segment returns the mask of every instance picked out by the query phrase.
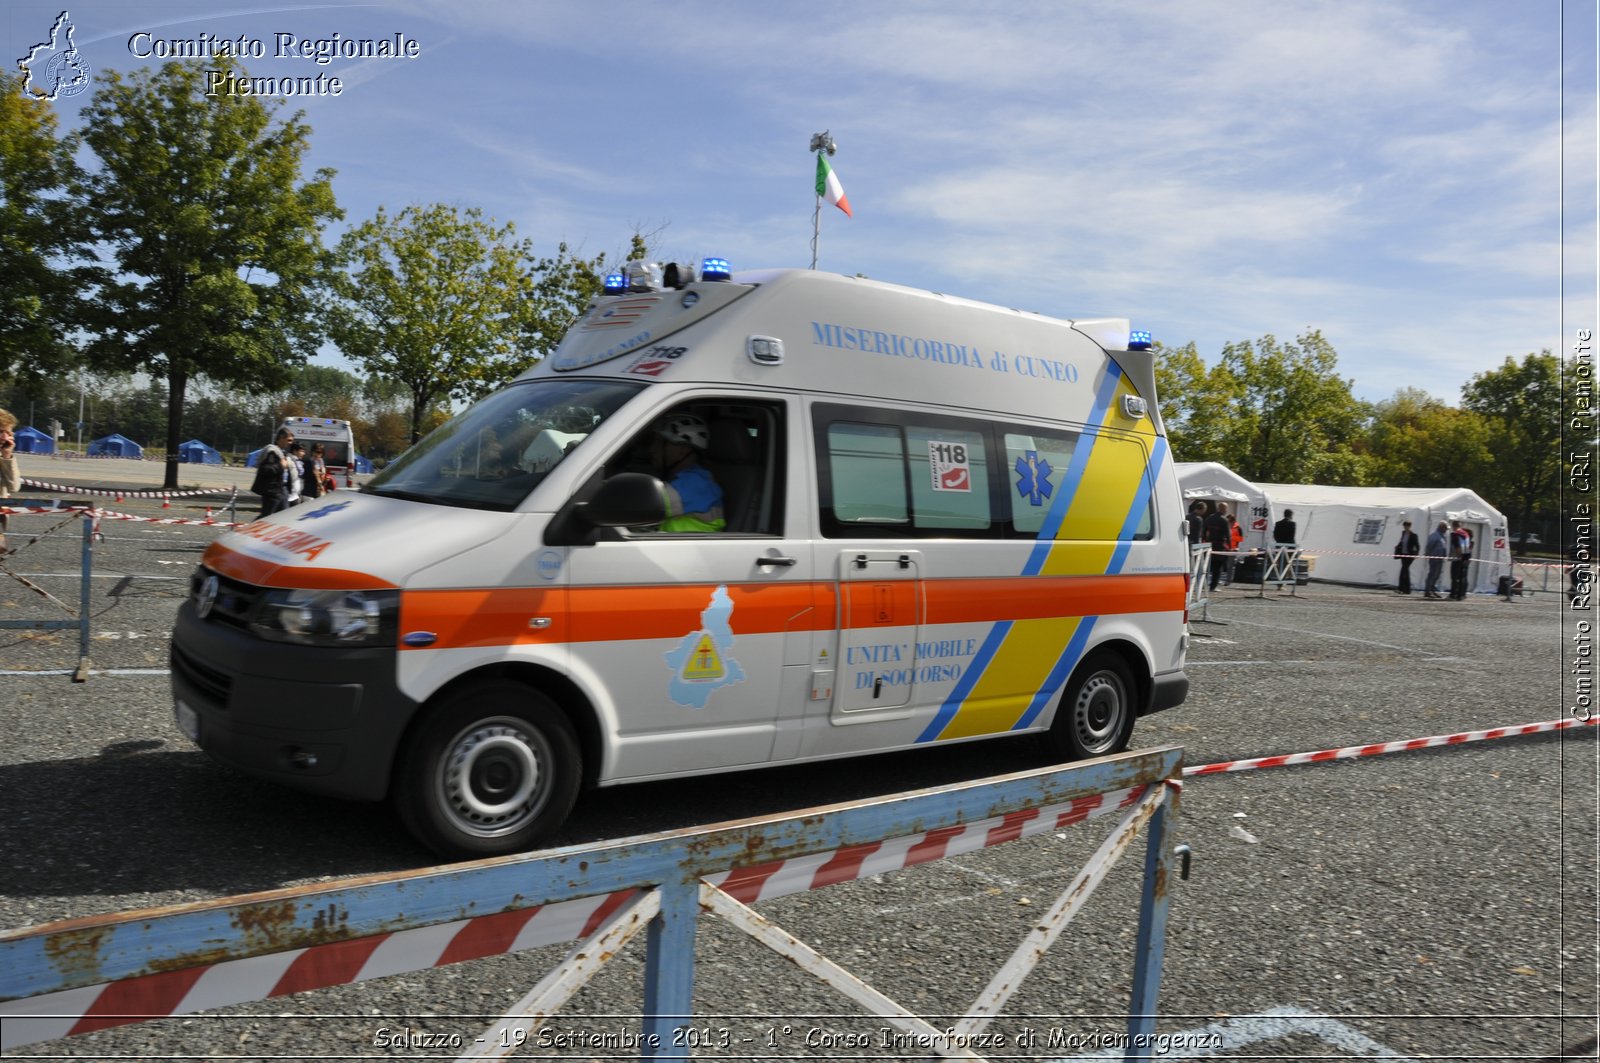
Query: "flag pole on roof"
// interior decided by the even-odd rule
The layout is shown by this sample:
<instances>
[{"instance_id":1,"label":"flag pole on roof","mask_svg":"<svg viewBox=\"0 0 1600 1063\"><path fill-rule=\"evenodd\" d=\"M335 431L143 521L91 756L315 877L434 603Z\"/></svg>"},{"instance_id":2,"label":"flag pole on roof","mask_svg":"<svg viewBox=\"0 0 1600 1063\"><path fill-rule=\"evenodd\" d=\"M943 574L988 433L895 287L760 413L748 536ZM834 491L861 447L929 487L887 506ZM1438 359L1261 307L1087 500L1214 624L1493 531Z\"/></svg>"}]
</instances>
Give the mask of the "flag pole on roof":
<instances>
[{"instance_id":1,"label":"flag pole on roof","mask_svg":"<svg viewBox=\"0 0 1600 1063\"><path fill-rule=\"evenodd\" d=\"M810 150L816 153L817 162L815 184L816 199L814 208L811 269L816 269L821 210L824 201L839 208L848 216L854 217L839 179L826 158L836 153L837 145L827 130L811 137Z\"/></svg>"}]
</instances>

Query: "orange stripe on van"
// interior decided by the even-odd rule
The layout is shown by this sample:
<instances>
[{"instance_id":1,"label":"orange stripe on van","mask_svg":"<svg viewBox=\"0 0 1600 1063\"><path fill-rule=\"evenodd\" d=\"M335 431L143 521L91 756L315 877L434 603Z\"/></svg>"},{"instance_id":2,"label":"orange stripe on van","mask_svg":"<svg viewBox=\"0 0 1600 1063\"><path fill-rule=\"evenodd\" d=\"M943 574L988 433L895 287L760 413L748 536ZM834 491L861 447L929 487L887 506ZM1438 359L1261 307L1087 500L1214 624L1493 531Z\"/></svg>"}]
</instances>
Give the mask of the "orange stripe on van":
<instances>
[{"instance_id":1,"label":"orange stripe on van","mask_svg":"<svg viewBox=\"0 0 1600 1063\"><path fill-rule=\"evenodd\" d=\"M405 591L401 597L400 632L429 631L438 636L428 649L678 638L701 627L701 613L709 606L717 584L667 586L510 588ZM831 628L834 622L830 584L730 584L726 590L733 603L731 627L735 635ZM824 609L815 609L818 593L826 594ZM541 617L551 622L535 629L530 622Z\"/></svg>"},{"instance_id":2,"label":"orange stripe on van","mask_svg":"<svg viewBox=\"0 0 1600 1063\"><path fill-rule=\"evenodd\" d=\"M925 623L929 625L987 621L1014 621L1060 617L1178 611L1184 607L1184 577L1181 573L1138 575L1048 576L931 580L924 583L927 603Z\"/></svg>"},{"instance_id":3,"label":"orange stripe on van","mask_svg":"<svg viewBox=\"0 0 1600 1063\"><path fill-rule=\"evenodd\" d=\"M400 632L429 631L438 636L428 649L679 638L699 628L717 584L684 585L499 588L406 591L401 595ZM861 628L1027 620L1145 612L1182 611L1184 599L1182 574L1155 575L932 580L923 582L924 601L918 606L911 581L861 582L846 586L845 623ZM744 635L832 629L835 622L837 585L831 582L726 585L733 607L729 623L734 635ZM541 617L551 622L535 628L530 622Z\"/></svg>"},{"instance_id":4,"label":"orange stripe on van","mask_svg":"<svg viewBox=\"0 0 1600 1063\"><path fill-rule=\"evenodd\" d=\"M214 542L207 547L202 556L202 564L220 574L242 582L265 587L323 590L368 590L391 589L396 585L366 573L348 570L293 565L245 554Z\"/></svg>"}]
</instances>

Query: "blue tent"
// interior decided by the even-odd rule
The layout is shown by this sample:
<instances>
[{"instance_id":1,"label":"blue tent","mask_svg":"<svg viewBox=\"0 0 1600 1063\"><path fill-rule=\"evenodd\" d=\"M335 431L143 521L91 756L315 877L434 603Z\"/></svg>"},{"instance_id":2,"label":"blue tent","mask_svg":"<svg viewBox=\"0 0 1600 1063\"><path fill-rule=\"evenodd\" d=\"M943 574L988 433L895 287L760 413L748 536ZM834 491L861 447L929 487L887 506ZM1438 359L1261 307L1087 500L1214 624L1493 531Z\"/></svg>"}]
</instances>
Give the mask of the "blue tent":
<instances>
[{"instance_id":1,"label":"blue tent","mask_svg":"<svg viewBox=\"0 0 1600 1063\"><path fill-rule=\"evenodd\" d=\"M23 453L50 454L55 452L55 444L48 434L31 427L23 427L15 431L16 450Z\"/></svg>"},{"instance_id":2,"label":"blue tent","mask_svg":"<svg viewBox=\"0 0 1600 1063\"><path fill-rule=\"evenodd\" d=\"M180 462L200 464L222 464L222 458L219 451L196 439L181 443L178 449Z\"/></svg>"},{"instance_id":3,"label":"blue tent","mask_svg":"<svg viewBox=\"0 0 1600 1063\"><path fill-rule=\"evenodd\" d=\"M119 434L115 433L90 442L87 452L90 457L99 456L143 459L143 449L136 443Z\"/></svg>"}]
</instances>

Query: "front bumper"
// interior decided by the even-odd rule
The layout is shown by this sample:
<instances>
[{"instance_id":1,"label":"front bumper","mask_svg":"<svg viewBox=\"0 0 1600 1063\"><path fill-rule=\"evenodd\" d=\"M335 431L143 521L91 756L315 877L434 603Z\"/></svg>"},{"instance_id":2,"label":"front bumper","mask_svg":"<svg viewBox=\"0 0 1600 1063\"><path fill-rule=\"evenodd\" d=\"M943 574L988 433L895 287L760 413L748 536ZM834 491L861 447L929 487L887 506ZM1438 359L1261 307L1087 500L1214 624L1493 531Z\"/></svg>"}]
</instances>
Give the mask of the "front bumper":
<instances>
[{"instance_id":1,"label":"front bumper","mask_svg":"<svg viewBox=\"0 0 1600 1063\"><path fill-rule=\"evenodd\" d=\"M198 618L192 600L181 604L171 646L172 689L176 700L191 708L198 720L197 744L216 760L239 771L309 792L352 799L379 800L386 796L396 752L418 705L397 688L397 652L393 647L350 649L298 646L262 640L239 628Z\"/></svg>"}]
</instances>

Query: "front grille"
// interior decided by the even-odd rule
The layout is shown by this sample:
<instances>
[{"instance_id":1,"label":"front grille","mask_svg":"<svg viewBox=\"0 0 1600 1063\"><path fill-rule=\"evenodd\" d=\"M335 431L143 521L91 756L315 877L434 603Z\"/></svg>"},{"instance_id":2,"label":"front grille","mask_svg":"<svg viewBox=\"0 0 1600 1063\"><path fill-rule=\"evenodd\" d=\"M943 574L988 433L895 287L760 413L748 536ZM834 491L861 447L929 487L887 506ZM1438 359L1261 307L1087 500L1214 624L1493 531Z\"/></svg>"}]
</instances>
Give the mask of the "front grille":
<instances>
[{"instance_id":1,"label":"front grille","mask_svg":"<svg viewBox=\"0 0 1600 1063\"><path fill-rule=\"evenodd\" d=\"M205 619L207 623L218 623L245 630L263 590L258 587L232 579L202 567L191 577L190 598L198 602L202 588L207 578L214 576L218 582L217 597Z\"/></svg>"},{"instance_id":2,"label":"front grille","mask_svg":"<svg viewBox=\"0 0 1600 1063\"><path fill-rule=\"evenodd\" d=\"M171 648L170 659L173 672L203 693L220 708L227 708L232 686L232 678L223 672L203 664L174 644Z\"/></svg>"}]
</instances>

